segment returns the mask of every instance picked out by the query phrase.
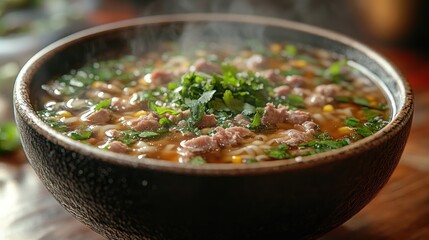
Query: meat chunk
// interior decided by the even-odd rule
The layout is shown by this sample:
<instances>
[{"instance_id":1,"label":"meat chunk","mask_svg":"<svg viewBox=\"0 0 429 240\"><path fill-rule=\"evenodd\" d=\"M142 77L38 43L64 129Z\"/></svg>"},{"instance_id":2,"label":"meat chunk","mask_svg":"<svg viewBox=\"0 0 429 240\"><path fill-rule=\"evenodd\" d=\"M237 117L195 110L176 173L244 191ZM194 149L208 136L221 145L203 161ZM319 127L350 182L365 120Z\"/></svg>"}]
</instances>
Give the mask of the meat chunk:
<instances>
[{"instance_id":1,"label":"meat chunk","mask_svg":"<svg viewBox=\"0 0 429 240\"><path fill-rule=\"evenodd\" d=\"M296 111L288 111L288 113L286 117L286 122L293 124L301 124L311 119L310 113L299 110L294 110Z\"/></svg>"},{"instance_id":2,"label":"meat chunk","mask_svg":"<svg viewBox=\"0 0 429 240\"><path fill-rule=\"evenodd\" d=\"M311 121L306 121L300 125L304 128L304 129L306 132L310 132L313 133L314 131L319 129L319 126L315 123Z\"/></svg>"},{"instance_id":3,"label":"meat chunk","mask_svg":"<svg viewBox=\"0 0 429 240\"><path fill-rule=\"evenodd\" d=\"M128 121L127 124L129 126L133 129L135 130L142 131L152 130L156 130L162 126L159 123L159 119L155 116L153 114L149 114L145 116L141 116L137 119Z\"/></svg>"},{"instance_id":4,"label":"meat chunk","mask_svg":"<svg viewBox=\"0 0 429 240\"><path fill-rule=\"evenodd\" d=\"M280 123L284 122L285 119L287 114L287 110L286 107L280 105L277 109L272 103L268 103L265 108L264 111L262 119L262 124L266 125L267 126L274 126L278 123Z\"/></svg>"},{"instance_id":5,"label":"meat chunk","mask_svg":"<svg viewBox=\"0 0 429 240\"><path fill-rule=\"evenodd\" d=\"M212 137L217 143L221 148L236 146L242 143L243 139L255 135L251 131L245 128L241 127L233 127L227 128L225 129L221 127L218 127L214 130L218 131Z\"/></svg>"},{"instance_id":6,"label":"meat chunk","mask_svg":"<svg viewBox=\"0 0 429 240\"><path fill-rule=\"evenodd\" d=\"M94 112L83 118L83 120L94 124L104 124L110 121L111 119L111 113L109 110L105 109L101 109L99 110Z\"/></svg>"},{"instance_id":7,"label":"meat chunk","mask_svg":"<svg viewBox=\"0 0 429 240\"><path fill-rule=\"evenodd\" d=\"M333 101L333 98L324 96L320 94L316 93L315 93L305 98L305 100L304 101L306 105L316 107L321 107Z\"/></svg>"},{"instance_id":8,"label":"meat chunk","mask_svg":"<svg viewBox=\"0 0 429 240\"><path fill-rule=\"evenodd\" d=\"M328 97L333 97L337 95L341 90L342 89L341 86L334 84L327 84L323 85L320 85L315 88L314 92L322 95Z\"/></svg>"},{"instance_id":9,"label":"meat chunk","mask_svg":"<svg viewBox=\"0 0 429 240\"><path fill-rule=\"evenodd\" d=\"M301 76L297 75L290 75L292 76L287 76L285 80L285 83L294 88L300 88L305 86L305 78Z\"/></svg>"},{"instance_id":10,"label":"meat chunk","mask_svg":"<svg viewBox=\"0 0 429 240\"><path fill-rule=\"evenodd\" d=\"M235 120L237 124L241 126L246 126L250 124L250 122L246 117L245 115L241 114L237 114L234 118L234 122Z\"/></svg>"},{"instance_id":11,"label":"meat chunk","mask_svg":"<svg viewBox=\"0 0 429 240\"><path fill-rule=\"evenodd\" d=\"M272 103L268 103L264 109L264 113L262 119L262 124L266 125L267 126L274 126L279 123L301 124L302 123L311 119L311 117L309 113L302 111L298 110L292 111L288 111L286 107L279 105L277 109Z\"/></svg>"},{"instance_id":12,"label":"meat chunk","mask_svg":"<svg viewBox=\"0 0 429 240\"><path fill-rule=\"evenodd\" d=\"M274 91L274 95L278 97L281 96L287 96L290 92L291 94L291 88L289 86L285 85L281 86L280 86L273 89Z\"/></svg>"},{"instance_id":13,"label":"meat chunk","mask_svg":"<svg viewBox=\"0 0 429 240\"><path fill-rule=\"evenodd\" d=\"M281 133L282 137L275 139L275 141L282 144L286 144L293 147L297 146L310 140L313 138L311 134L307 132L303 132L295 129L289 129Z\"/></svg>"},{"instance_id":14,"label":"meat chunk","mask_svg":"<svg viewBox=\"0 0 429 240\"><path fill-rule=\"evenodd\" d=\"M184 119L186 119L190 114L190 110L187 110L179 112L179 114L174 115L170 115L169 114L168 119L174 123L177 123Z\"/></svg>"},{"instance_id":15,"label":"meat chunk","mask_svg":"<svg viewBox=\"0 0 429 240\"><path fill-rule=\"evenodd\" d=\"M245 138L250 137L254 135L254 133L247 129L242 127L233 127L225 129L221 127L218 127L214 130L218 131L212 136L202 136L191 139L186 141L182 141L181 145L183 149L181 152L182 155L189 155L189 152L196 153L202 153L214 151L227 147L240 145Z\"/></svg>"},{"instance_id":16,"label":"meat chunk","mask_svg":"<svg viewBox=\"0 0 429 240\"><path fill-rule=\"evenodd\" d=\"M119 153L125 153L130 150L129 149L128 146L123 143L119 141L112 141L109 145L108 149L111 151Z\"/></svg>"},{"instance_id":17,"label":"meat chunk","mask_svg":"<svg viewBox=\"0 0 429 240\"><path fill-rule=\"evenodd\" d=\"M220 148L216 140L215 141L212 137L204 135L206 136L200 136L189 140L183 141L182 141L180 145L186 150L185 152L186 154L186 151L203 153L204 152L209 152L217 150L221 149Z\"/></svg>"},{"instance_id":18,"label":"meat chunk","mask_svg":"<svg viewBox=\"0 0 429 240\"><path fill-rule=\"evenodd\" d=\"M174 76L172 73L164 70L158 69L156 69L152 71L152 73L145 76L145 80L149 83L151 83L155 85L158 85L167 83L173 80Z\"/></svg>"},{"instance_id":19,"label":"meat chunk","mask_svg":"<svg viewBox=\"0 0 429 240\"><path fill-rule=\"evenodd\" d=\"M216 119L214 114L204 114L201 120L195 124L196 127L201 128L213 127L217 126L218 122Z\"/></svg>"},{"instance_id":20,"label":"meat chunk","mask_svg":"<svg viewBox=\"0 0 429 240\"><path fill-rule=\"evenodd\" d=\"M220 66L214 63L209 62L203 59L198 59L194 64L195 71L202 72L212 75L213 74L221 74L222 72L222 70Z\"/></svg>"}]
</instances>

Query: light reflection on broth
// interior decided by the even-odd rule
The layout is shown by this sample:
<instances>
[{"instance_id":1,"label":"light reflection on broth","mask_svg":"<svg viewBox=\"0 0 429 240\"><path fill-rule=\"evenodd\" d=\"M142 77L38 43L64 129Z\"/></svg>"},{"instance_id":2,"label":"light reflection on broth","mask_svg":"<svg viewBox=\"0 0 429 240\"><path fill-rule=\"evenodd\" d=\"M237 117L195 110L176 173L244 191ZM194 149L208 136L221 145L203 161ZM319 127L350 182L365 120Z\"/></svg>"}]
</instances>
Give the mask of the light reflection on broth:
<instances>
[{"instance_id":1,"label":"light reflection on broth","mask_svg":"<svg viewBox=\"0 0 429 240\"><path fill-rule=\"evenodd\" d=\"M390 115L388 102L383 93L368 77L352 66L357 66L338 55L323 50L281 43L273 43L256 47L251 45L239 48L216 46L197 48L191 53L182 53L174 43L164 42L159 47L141 56L124 56L118 59L93 62L49 82L42 87L47 93L42 98L43 108L37 113L52 127L73 139L107 150L142 157L196 164L225 162L248 163L281 159L293 159L343 147L370 135L384 127Z\"/></svg>"}]
</instances>

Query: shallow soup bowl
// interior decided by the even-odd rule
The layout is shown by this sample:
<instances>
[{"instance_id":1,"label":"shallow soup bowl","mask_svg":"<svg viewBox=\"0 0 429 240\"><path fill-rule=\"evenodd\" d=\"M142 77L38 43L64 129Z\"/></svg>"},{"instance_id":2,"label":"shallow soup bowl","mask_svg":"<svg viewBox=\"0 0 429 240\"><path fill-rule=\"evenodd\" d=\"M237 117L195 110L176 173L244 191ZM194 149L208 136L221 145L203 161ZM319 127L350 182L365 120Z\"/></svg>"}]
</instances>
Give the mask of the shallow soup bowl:
<instances>
[{"instance_id":1,"label":"shallow soup bowl","mask_svg":"<svg viewBox=\"0 0 429 240\"><path fill-rule=\"evenodd\" d=\"M29 162L45 186L65 209L80 221L107 238L118 239L307 239L316 238L342 224L363 208L387 182L401 157L410 130L413 111L413 96L409 85L388 61L369 48L347 37L314 27L282 20L262 17L214 14L187 14L183 15L155 16L130 20L98 27L77 33L54 43L35 55L23 68L17 79L14 92L14 105L16 121L20 131L23 146ZM103 150L75 141L52 129L38 117L36 112L40 106L41 86L49 80L59 76L94 59L106 59L123 54L140 54L161 41L178 41L183 48L192 49L194 42L221 42L225 36L238 43L244 39L287 41L328 50L344 56L357 64L382 90L388 99L391 110L390 122L384 128L372 135L342 148L302 158L246 164L211 164L195 165L135 157Z\"/></svg>"}]
</instances>

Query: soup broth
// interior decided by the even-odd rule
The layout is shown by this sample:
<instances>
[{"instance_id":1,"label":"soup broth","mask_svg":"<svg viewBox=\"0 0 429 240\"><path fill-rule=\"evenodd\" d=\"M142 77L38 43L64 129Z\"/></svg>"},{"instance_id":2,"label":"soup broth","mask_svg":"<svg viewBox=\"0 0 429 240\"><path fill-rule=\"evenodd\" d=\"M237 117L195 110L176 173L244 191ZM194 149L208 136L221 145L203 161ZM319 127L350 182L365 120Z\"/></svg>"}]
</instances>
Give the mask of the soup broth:
<instances>
[{"instance_id":1,"label":"soup broth","mask_svg":"<svg viewBox=\"0 0 429 240\"><path fill-rule=\"evenodd\" d=\"M325 50L285 43L270 43L265 45L250 43L242 47L209 45L198 47L192 52L182 52L175 43L166 42L140 56L123 56L117 59L95 61L50 81L42 87L47 94L41 98L42 106L37 113L48 125L72 139L101 149L135 156L141 158L150 158L194 164L215 163L250 163L283 159L299 160L305 156L343 147L371 135L386 125L390 115L388 102L382 91L365 75L352 67L351 63L343 57Z\"/></svg>"}]
</instances>

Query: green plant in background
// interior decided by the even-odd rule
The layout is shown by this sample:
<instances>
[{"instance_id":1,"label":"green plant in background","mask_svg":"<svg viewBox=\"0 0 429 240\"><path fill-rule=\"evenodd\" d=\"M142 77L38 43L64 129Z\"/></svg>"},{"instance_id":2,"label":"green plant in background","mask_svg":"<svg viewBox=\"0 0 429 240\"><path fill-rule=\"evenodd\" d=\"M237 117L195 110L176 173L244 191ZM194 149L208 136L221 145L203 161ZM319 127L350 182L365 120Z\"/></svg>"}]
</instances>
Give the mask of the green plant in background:
<instances>
[{"instance_id":1,"label":"green plant in background","mask_svg":"<svg viewBox=\"0 0 429 240\"><path fill-rule=\"evenodd\" d=\"M8 153L17 150L20 146L20 141L18 131L16 125L13 123L9 122L0 125L0 154Z\"/></svg>"}]
</instances>

